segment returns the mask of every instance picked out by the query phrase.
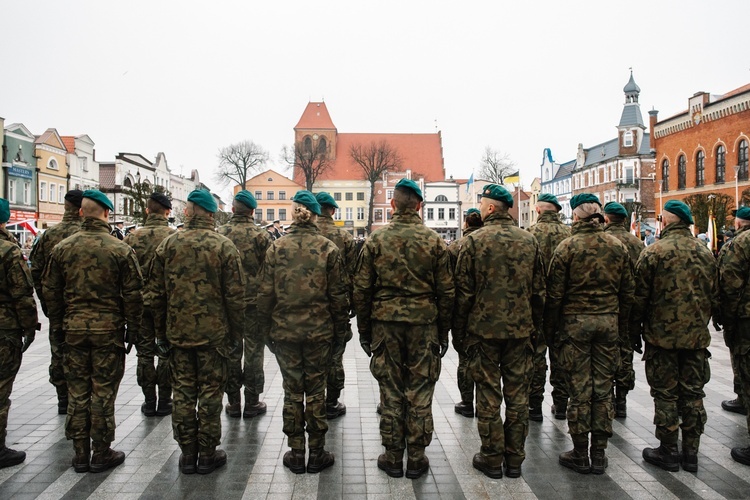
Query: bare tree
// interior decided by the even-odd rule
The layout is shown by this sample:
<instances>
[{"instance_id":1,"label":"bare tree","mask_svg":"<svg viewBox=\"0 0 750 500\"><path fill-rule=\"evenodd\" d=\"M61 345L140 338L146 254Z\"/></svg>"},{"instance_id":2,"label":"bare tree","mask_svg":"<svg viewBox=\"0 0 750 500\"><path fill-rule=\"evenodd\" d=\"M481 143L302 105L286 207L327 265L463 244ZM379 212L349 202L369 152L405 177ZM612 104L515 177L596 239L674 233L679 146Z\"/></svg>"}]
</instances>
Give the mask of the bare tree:
<instances>
[{"instance_id":1,"label":"bare tree","mask_svg":"<svg viewBox=\"0 0 750 500\"><path fill-rule=\"evenodd\" d=\"M480 162L479 178L489 181L496 184L503 184L503 179L513 173L517 170L515 162L511 160L509 154L494 150L489 146L487 146Z\"/></svg>"},{"instance_id":2,"label":"bare tree","mask_svg":"<svg viewBox=\"0 0 750 500\"><path fill-rule=\"evenodd\" d=\"M401 169L403 161L397 149L384 140L377 142L374 141L368 144L355 143L351 145L349 153L352 160L358 164L361 168L363 173L364 179L370 183L370 193L368 217L367 230L367 234L371 233L373 221L375 183L382 178L383 174L388 171L397 171Z\"/></svg>"},{"instance_id":3,"label":"bare tree","mask_svg":"<svg viewBox=\"0 0 750 500\"><path fill-rule=\"evenodd\" d=\"M215 175L215 180L224 186L235 183L246 189L247 179L255 173L259 173L261 169L268 160L268 153L260 146L251 141L245 140L219 149L217 157L219 161L218 169Z\"/></svg>"},{"instance_id":4,"label":"bare tree","mask_svg":"<svg viewBox=\"0 0 750 500\"><path fill-rule=\"evenodd\" d=\"M314 184L318 177L330 169L333 164L327 150L323 147L318 147L318 144L306 143L297 141L292 147L283 146L281 156L291 169L298 168L305 177L305 186L308 191L312 191Z\"/></svg>"},{"instance_id":5,"label":"bare tree","mask_svg":"<svg viewBox=\"0 0 750 500\"><path fill-rule=\"evenodd\" d=\"M144 224L147 217L146 210L148 200L152 193L162 193L170 200L172 200L172 195L166 188L160 185L152 185L146 182L137 182L131 187L124 187L121 192L127 196L126 203L130 201L131 207L130 215L134 223L140 225Z\"/></svg>"}]
</instances>

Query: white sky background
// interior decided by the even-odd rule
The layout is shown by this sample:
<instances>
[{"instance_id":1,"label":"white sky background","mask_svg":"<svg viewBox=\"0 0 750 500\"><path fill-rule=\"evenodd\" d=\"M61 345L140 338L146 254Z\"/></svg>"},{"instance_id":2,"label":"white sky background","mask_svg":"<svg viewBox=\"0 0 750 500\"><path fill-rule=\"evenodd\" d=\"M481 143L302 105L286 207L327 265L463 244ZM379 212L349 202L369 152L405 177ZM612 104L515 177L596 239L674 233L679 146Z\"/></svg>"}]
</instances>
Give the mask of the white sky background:
<instances>
[{"instance_id":1,"label":"white sky background","mask_svg":"<svg viewBox=\"0 0 750 500\"><path fill-rule=\"evenodd\" d=\"M89 134L95 142L98 161L112 160L117 152L140 153L152 160L162 150L175 174L197 168L203 181L219 193L228 193L213 180L217 148L248 138L270 152L271 166L289 175L278 155L282 146L293 142L293 130L308 101L324 99L339 132L435 132L435 121L442 132L446 174L466 178L477 168L486 145L508 153L519 166L525 186L538 174L544 148L550 147L557 162L573 159L580 141L586 148L615 137L631 66L641 91L640 101L645 123L652 106L660 111L660 120L686 109L688 97L700 90L720 95L750 82L750 53L747 39L750 4L747 0L514 1L297 1L166 1L0 0L0 115L9 123L22 122L36 135L53 126L62 135Z\"/></svg>"}]
</instances>

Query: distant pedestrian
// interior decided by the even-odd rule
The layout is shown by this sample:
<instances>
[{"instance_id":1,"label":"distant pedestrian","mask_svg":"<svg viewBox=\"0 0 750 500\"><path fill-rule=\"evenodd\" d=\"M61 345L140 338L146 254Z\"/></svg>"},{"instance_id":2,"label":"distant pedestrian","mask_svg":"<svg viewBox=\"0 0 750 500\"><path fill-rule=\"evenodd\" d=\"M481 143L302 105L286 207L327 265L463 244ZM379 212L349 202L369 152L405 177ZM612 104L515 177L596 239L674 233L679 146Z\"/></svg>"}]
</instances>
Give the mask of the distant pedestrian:
<instances>
[{"instance_id":1,"label":"distant pedestrian","mask_svg":"<svg viewBox=\"0 0 750 500\"><path fill-rule=\"evenodd\" d=\"M650 229L646 229L645 232L644 243L646 247L647 247L653 244L656 240Z\"/></svg>"}]
</instances>

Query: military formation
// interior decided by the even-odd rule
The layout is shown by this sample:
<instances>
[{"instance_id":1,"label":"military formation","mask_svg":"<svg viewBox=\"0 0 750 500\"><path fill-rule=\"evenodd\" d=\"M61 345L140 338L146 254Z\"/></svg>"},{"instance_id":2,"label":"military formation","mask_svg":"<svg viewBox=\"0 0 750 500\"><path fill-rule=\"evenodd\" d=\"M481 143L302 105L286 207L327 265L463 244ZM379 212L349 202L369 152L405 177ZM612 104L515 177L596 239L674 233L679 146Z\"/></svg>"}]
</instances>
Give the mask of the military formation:
<instances>
[{"instance_id":1,"label":"military formation","mask_svg":"<svg viewBox=\"0 0 750 500\"><path fill-rule=\"evenodd\" d=\"M502 185L484 185L479 209L467 210L463 237L450 245L421 222L422 192L417 183L403 178L394 188L391 223L370 235L359 250L352 237L332 221L338 205L330 194L298 191L292 199L292 223L283 234L255 225L256 199L243 189L234 196L231 221L216 229L216 200L205 190L189 194L184 229L169 228L171 201L161 192L150 195L145 225L121 238L109 230L112 202L98 190L67 192L63 221L37 239L28 268L14 238L4 228L10 217L9 202L0 199L0 426L0 468L22 463L26 454L4 446L11 390L24 353L39 330L34 288L50 324L50 383L56 387L58 412L66 415L65 434L74 446L73 470L98 473L124 463L125 453L110 448L115 436L114 405L130 348L137 348L137 380L144 398L141 411L145 417L171 416L173 436L180 448L179 472L207 474L227 463L227 453L220 448L222 410L231 418L253 419L265 414L263 365L266 346L275 357L283 378L282 430L289 446L281 461L292 473L317 473L335 464L334 454L325 449L328 420L345 416L343 354L352 335L351 318L356 317L359 340L380 390L380 432L383 451L376 466L390 477L419 478L429 470L427 451L433 436L432 396L451 342L458 355L458 415L476 419L480 443L471 464L489 478L520 477L530 421L543 421L542 406L548 370L554 418L567 421L573 447L559 456L559 464L580 473L603 474L608 466L606 451L614 418L627 418L627 395L634 387L633 352L642 354L654 404L655 447L643 449L643 460L668 471L697 471L700 440L707 420L703 388L710 378L709 321L721 329L731 351L737 400L723 402L726 409L750 415L750 293L744 293L750 277L750 206L735 213L736 237L723 246L718 258L691 233L692 215L686 204L669 200L664 206L662 238L647 246L624 228L629 215L622 205L582 193L571 198L572 227L560 222L561 205L552 194L541 194L537 204L538 222L526 232L509 215L514 199ZM731 457L750 466L750 446L732 448Z\"/></svg>"}]
</instances>

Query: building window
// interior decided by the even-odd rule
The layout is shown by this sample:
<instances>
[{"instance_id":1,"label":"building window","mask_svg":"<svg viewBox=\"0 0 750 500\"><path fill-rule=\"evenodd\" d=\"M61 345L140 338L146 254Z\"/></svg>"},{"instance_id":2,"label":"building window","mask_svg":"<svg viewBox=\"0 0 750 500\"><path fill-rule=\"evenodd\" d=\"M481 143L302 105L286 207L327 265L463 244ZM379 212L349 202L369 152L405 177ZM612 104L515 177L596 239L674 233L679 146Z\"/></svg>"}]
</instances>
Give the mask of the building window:
<instances>
[{"instance_id":1,"label":"building window","mask_svg":"<svg viewBox=\"0 0 750 500\"><path fill-rule=\"evenodd\" d=\"M24 193L23 202L26 206L31 204L30 187L30 182L24 182Z\"/></svg>"},{"instance_id":2,"label":"building window","mask_svg":"<svg viewBox=\"0 0 750 500\"><path fill-rule=\"evenodd\" d=\"M481 194L477 194L476 197L476 203L481 203L482 196Z\"/></svg>"},{"instance_id":3,"label":"building window","mask_svg":"<svg viewBox=\"0 0 750 500\"><path fill-rule=\"evenodd\" d=\"M48 182L41 181L39 185L39 200L42 201L46 201L47 183Z\"/></svg>"},{"instance_id":4,"label":"building window","mask_svg":"<svg viewBox=\"0 0 750 500\"><path fill-rule=\"evenodd\" d=\"M312 141L311 137L308 136L304 138L304 151L307 153L312 153Z\"/></svg>"},{"instance_id":5,"label":"building window","mask_svg":"<svg viewBox=\"0 0 750 500\"><path fill-rule=\"evenodd\" d=\"M455 220L456 218L456 209L454 208L450 208L449 211L449 219L451 220Z\"/></svg>"},{"instance_id":6,"label":"building window","mask_svg":"<svg viewBox=\"0 0 750 500\"><path fill-rule=\"evenodd\" d=\"M82 157L81 159L80 157L81 169L84 172L88 172L88 168L87 159L86 157Z\"/></svg>"},{"instance_id":7,"label":"building window","mask_svg":"<svg viewBox=\"0 0 750 500\"><path fill-rule=\"evenodd\" d=\"M318 145L318 153L322 155L323 156L325 156L327 152L327 143L325 137L321 137L319 140Z\"/></svg>"},{"instance_id":8,"label":"building window","mask_svg":"<svg viewBox=\"0 0 750 500\"><path fill-rule=\"evenodd\" d=\"M16 186L16 182L14 179L10 179L9 182L9 188L8 201L11 203L15 203L16 197L16 192L15 194Z\"/></svg>"},{"instance_id":9,"label":"building window","mask_svg":"<svg viewBox=\"0 0 750 500\"><path fill-rule=\"evenodd\" d=\"M633 145L633 135L632 131L626 131L624 134L623 143L624 147L632 147Z\"/></svg>"},{"instance_id":10,"label":"building window","mask_svg":"<svg viewBox=\"0 0 750 500\"><path fill-rule=\"evenodd\" d=\"M387 221L390 221L392 218L392 211L391 209L387 209L386 212L386 217Z\"/></svg>"},{"instance_id":11,"label":"building window","mask_svg":"<svg viewBox=\"0 0 750 500\"><path fill-rule=\"evenodd\" d=\"M365 199L365 193L363 192L357 192L357 201L364 201Z\"/></svg>"},{"instance_id":12,"label":"building window","mask_svg":"<svg viewBox=\"0 0 750 500\"><path fill-rule=\"evenodd\" d=\"M443 208L438 208L438 220L444 220L445 218L445 209Z\"/></svg>"},{"instance_id":13,"label":"building window","mask_svg":"<svg viewBox=\"0 0 750 500\"><path fill-rule=\"evenodd\" d=\"M427 212L426 216L427 220L434 220L434 209L432 208L428 208L426 212Z\"/></svg>"},{"instance_id":14,"label":"building window","mask_svg":"<svg viewBox=\"0 0 750 500\"><path fill-rule=\"evenodd\" d=\"M286 215L286 209L279 209L279 220L281 221L285 221L287 220Z\"/></svg>"},{"instance_id":15,"label":"building window","mask_svg":"<svg viewBox=\"0 0 750 500\"><path fill-rule=\"evenodd\" d=\"M50 158L48 162L48 168L54 170L59 170L59 167L56 160L54 158Z\"/></svg>"},{"instance_id":16,"label":"building window","mask_svg":"<svg viewBox=\"0 0 750 500\"><path fill-rule=\"evenodd\" d=\"M334 219L338 221L342 220L341 211L338 207L335 211L334 215Z\"/></svg>"},{"instance_id":17,"label":"building window","mask_svg":"<svg viewBox=\"0 0 750 500\"><path fill-rule=\"evenodd\" d=\"M737 174L739 180L744 181L748 180L748 141L743 139L739 144L738 151L738 163L739 167Z\"/></svg>"},{"instance_id":18,"label":"building window","mask_svg":"<svg viewBox=\"0 0 750 500\"><path fill-rule=\"evenodd\" d=\"M64 204L65 198L64 200L65 194L65 187L61 184L58 188L58 203Z\"/></svg>"},{"instance_id":19,"label":"building window","mask_svg":"<svg viewBox=\"0 0 750 500\"><path fill-rule=\"evenodd\" d=\"M387 190L386 194L386 198L387 200L391 200L392 199L394 194L394 190Z\"/></svg>"},{"instance_id":20,"label":"building window","mask_svg":"<svg viewBox=\"0 0 750 500\"><path fill-rule=\"evenodd\" d=\"M50 183L49 188L49 196L48 201L50 202L54 202L56 197L56 184Z\"/></svg>"},{"instance_id":21,"label":"building window","mask_svg":"<svg viewBox=\"0 0 750 500\"><path fill-rule=\"evenodd\" d=\"M374 222L382 222L383 218L383 212L382 208L377 208L375 209L374 210Z\"/></svg>"},{"instance_id":22,"label":"building window","mask_svg":"<svg viewBox=\"0 0 750 500\"><path fill-rule=\"evenodd\" d=\"M255 191L254 198L255 196L256 200L261 200L262 198L262 191Z\"/></svg>"},{"instance_id":23,"label":"building window","mask_svg":"<svg viewBox=\"0 0 750 500\"><path fill-rule=\"evenodd\" d=\"M435 202L448 202L448 198L444 195L439 195L435 197Z\"/></svg>"},{"instance_id":24,"label":"building window","mask_svg":"<svg viewBox=\"0 0 750 500\"><path fill-rule=\"evenodd\" d=\"M715 154L716 162L716 183L725 183L726 159L726 150L723 145L719 145L716 150L716 156Z\"/></svg>"},{"instance_id":25,"label":"building window","mask_svg":"<svg viewBox=\"0 0 750 500\"><path fill-rule=\"evenodd\" d=\"M678 159L678 189L685 189L686 185L686 160L685 155L680 155Z\"/></svg>"},{"instance_id":26,"label":"building window","mask_svg":"<svg viewBox=\"0 0 750 500\"><path fill-rule=\"evenodd\" d=\"M364 220L364 207L358 207L357 210L357 220L361 221Z\"/></svg>"},{"instance_id":27,"label":"building window","mask_svg":"<svg viewBox=\"0 0 750 500\"><path fill-rule=\"evenodd\" d=\"M346 220L353 220L353 208L351 207L346 207L345 210L346 216Z\"/></svg>"},{"instance_id":28,"label":"building window","mask_svg":"<svg viewBox=\"0 0 750 500\"><path fill-rule=\"evenodd\" d=\"M625 170L625 183L628 184L633 184L634 182L633 168L628 166Z\"/></svg>"},{"instance_id":29,"label":"building window","mask_svg":"<svg viewBox=\"0 0 750 500\"><path fill-rule=\"evenodd\" d=\"M705 155L703 151L699 150L696 156L696 186L703 186L705 181Z\"/></svg>"},{"instance_id":30,"label":"building window","mask_svg":"<svg viewBox=\"0 0 750 500\"><path fill-rule=\"evenodd\" d=\"M665 192L669 191L669 161L665 158L662 163L662 191Z\"/></svg>"},{"instance_id":31,"label":"building window","mask_svg":"<svg viewBox=\"0 0 750 500\"><path fill-rule=\"evenodd\" d=\"M341 193L339 192L334 192L334 200L337 201L341 201Z\"/></svg>"},{"instance_id":32,"label":"building window","mask_svg":"<svg viewBox=\"0 0 750 500\"><path fill-rule=\"evenodd\" d=\"M285 191L279 191L278 196L278 200L282 201L285 200L286 200L286 195Z\"/></svg>"},{"instance_id":33,"label":"building window","mask_svg":"<svg viewBox=\"0 0 750 500\"><path fill-rule=\"evenodd\" d=\"M255 219L258 223L262 222L263 218L263 209L258 208L255 212Z\"/></svg>"},{"instance_id":34,"label":"building window","mask_svg":"<svg viewBox=\"0 0 750 500\"><path fill-rule=\"evenodd\" d=\"M353 201L353 194L352 192L348 192L346 193L345 194L345 200L348 201Z\"/></svg>"},{"instance_id":35,"label":"building window","mask_svg":"<svg viewBox=\"0 0 750 500\"><path fill-rule=\"evenodd\" d=\"M268 209L266 210L267 214L267 221L269 222L273 222L271 221L275 220L275 210L273 209Z\"/></svg>"},{"instance_id":36,"label":"building window","mask_svg":"<svg viewBox=\"0 0 750 500\"><path fill-rule=\"evenodd\" d=\"M267 195L266 199L269 200L274 200L274 192L272 191L267 191Z\"/></svg>"}]
</instances>

